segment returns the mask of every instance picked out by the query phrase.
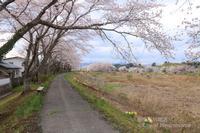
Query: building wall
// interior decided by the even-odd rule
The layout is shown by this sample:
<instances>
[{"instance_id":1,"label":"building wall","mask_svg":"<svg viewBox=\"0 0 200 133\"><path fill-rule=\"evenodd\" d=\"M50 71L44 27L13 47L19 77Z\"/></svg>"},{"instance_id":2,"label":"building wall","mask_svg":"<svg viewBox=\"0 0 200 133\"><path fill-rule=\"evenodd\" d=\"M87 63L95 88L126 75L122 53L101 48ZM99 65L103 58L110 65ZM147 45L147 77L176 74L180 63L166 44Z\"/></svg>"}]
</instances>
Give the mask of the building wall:
<instances>
[{"instance_id":1,"label":"building wall","mask_svg":"<svg viewBox=\"0 0 200 133\"><path fill-rule=\"evenodd\" d=\"M20 72L16 72L16 76L14 77L22 77L22 73L24 72L24 67L23 62L24 64L24 59L20 58L12 58L8 59L5 59L4 62L13 64L21 68L19 71Z\"/></svg>"},{"instance_id":2,"label":"building wall","mask_svg":"<svg viewBox=\"0 0 200 133\"><path fill-rule=\"evenodd\" d=\"M5 79L0 79L0 86L2 86L10 83L10 78L3 78Z\"/></svg>"}]
</instances>

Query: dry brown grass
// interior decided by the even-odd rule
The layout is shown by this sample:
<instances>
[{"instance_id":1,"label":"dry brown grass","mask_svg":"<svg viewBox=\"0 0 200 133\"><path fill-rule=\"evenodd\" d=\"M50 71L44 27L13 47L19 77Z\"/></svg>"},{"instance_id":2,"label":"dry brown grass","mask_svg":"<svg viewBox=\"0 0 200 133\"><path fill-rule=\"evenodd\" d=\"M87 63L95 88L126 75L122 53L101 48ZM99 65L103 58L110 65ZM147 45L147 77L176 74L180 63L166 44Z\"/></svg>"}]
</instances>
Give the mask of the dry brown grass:
<instances>
[{"instance_id":1,"label":"dry brown grass","mask_svg":"<svg viewBox=\"0 0 200 133\"><path fill-rule=\"evenodd\" d=\"M167 123L180 124L191 124L192 130L190 128L190 132L194 131L195 132L199 130L196 126L200 126L200 76L183 75L165 74L159 74L153 73L149 74L125 73L120 72L108 73L96 73L79 73L77 77L88 84L92 85L101 89L107 84L117 83L122 85L116 89L113 89L111 95L122 100L127 102L129 104L119 104L121 105L115 104L123 111L137 111L140 116L144 117L149 116L154 118L159 117L163 117L167 118ZM183 128L178 130L176 128L171 131L176 132L183 130ZM87 81L88 77L93 77L92 81L88 80ZM101 84L97 83L101 80Z\"/></svg>"}]
</instances>

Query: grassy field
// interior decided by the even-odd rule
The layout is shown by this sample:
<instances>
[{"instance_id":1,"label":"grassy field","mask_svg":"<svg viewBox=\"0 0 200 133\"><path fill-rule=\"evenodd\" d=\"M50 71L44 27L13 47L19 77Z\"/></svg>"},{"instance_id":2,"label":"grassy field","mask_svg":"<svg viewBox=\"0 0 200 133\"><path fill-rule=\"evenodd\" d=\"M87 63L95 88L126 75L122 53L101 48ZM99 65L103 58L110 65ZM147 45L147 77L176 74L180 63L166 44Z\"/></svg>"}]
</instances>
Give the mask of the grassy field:
<instances>
[{"instance_id":1,"label":"grassy field","mask_svg":"<svg viewBox=\"0 0 200 133\"><path fill-rule=\"evenodd\" d=\"M110 121L113 126L121 131L121 132L126 133L152 133L155 131L148 126L148 125L145 127L137 121L135 116L126 114L111 104L101 95L96 93L89 88L81 84L77 83L75 76L77 76L77 73L68 73L65 78L66 78L71 85L78 91L80 95L86 99L92 106L93 107L102 113L107 120ZM113 87L112 85L111 89Z\"/></svg>"},{"instance_id":2,"label":"grassy field","mask_svg":"<svg viewBox=\"0 0 200 133\"><path fill-rule=\"evenodd\" d=\"M195 133L199 131L200 129L200 76L196 75L186 75L164 74L147 73L145 74L130 73L116 72L111 73L93 72L77 72L72 75L75 77L76 81L85 86L87 86L97 94L95 95L100 95L104 100L117 109L122 112L130 111L131 112L137 112L137 121L143 122L145 118L149 117L154 121L150 126L158 132L163 132L165 129L165 132L186 132Z\"/></svg>"},{"instance_id":3,"label":"grassy field","mask_svg":"<svg viewBox=\"0 0 200 133\"><path fill-rule=\"evenodd\" d=\"M41 110L42 106L43 99L43 95L38 93L35 91L38 86L44 86L46 89L53 78L53 76L49 76L47 79L40 84L32 84L31 86L31 90L28 94L22 95L22 86L20 86L14 89L12 94L0 100L0 133L19 133L36 132L38 133L42 131L41 130L38 124L39 118L39 111Z\"/></svg>"}]
</instances>

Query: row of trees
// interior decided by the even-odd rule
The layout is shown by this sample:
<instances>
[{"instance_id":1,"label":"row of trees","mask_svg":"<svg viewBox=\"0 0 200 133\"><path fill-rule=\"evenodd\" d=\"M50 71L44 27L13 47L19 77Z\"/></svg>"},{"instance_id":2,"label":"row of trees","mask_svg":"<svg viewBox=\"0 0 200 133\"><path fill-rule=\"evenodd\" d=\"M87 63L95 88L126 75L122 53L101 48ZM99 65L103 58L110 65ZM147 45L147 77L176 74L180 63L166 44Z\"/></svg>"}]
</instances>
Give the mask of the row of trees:
<instances>
[{"instance_id":1,"label":"row of trees","mask_svg":"<svg viewBox=\"0 0 200 133\"><path fill-rule=\"evenodd\" d=\"M158 21L161 16L161 12L159 9L160 5L155 2L139 0L124 1L121 3L114 0L45 0L41 1L35 0L0 0L0 23L7 28L2 28L1 31L6 32L13 33L11 38L6 41L0 49L0 57L4 56L15 46L16 42L23 38L26 41L24 54L26 55L25 63L24 82L24 91L29 90L29 81L36 75L40 73L47 73L51 69L59 70L61 66L75 66L80 60L79 56L89 49L87 43L91 37L98 36L112 44L113 48L125 59L131 61L135 58L132 50L133 46L129 38L139 38L143 40L148 48L155 48L163 55L167 57L171 57L171 50L173 50L173 46L171 43L171 38L162 31L162 26ZM123 41L121 44L112 38L111 33L114 34L119 35Z\"/></svg>"}]
</instances>

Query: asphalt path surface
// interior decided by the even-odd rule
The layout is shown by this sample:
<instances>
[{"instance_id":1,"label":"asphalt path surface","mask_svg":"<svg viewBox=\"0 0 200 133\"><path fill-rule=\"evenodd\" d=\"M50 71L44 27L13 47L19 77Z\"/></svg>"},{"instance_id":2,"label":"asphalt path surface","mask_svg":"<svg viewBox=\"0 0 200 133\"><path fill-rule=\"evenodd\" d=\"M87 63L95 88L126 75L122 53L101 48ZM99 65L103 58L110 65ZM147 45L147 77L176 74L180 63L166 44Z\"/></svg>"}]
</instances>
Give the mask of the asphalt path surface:
<instances>
[{"instance_id":1,"label":"asphalt path surface","mask_svg":"<svg viewBox=\"0 0 200 133\"><path fill-rule=\"evenodd\" d=\"M44 104L41 114L41 124L43 133L118 133L118 131L114 130L111 125L109 125L107 121L104 120L100 114L96 111L92 109L87 101L83 100L81 96L70 86L64 78L64 74L60 74L62 75L57 76L51 84L45 97Z\"/></svg>"}]
</instances>

